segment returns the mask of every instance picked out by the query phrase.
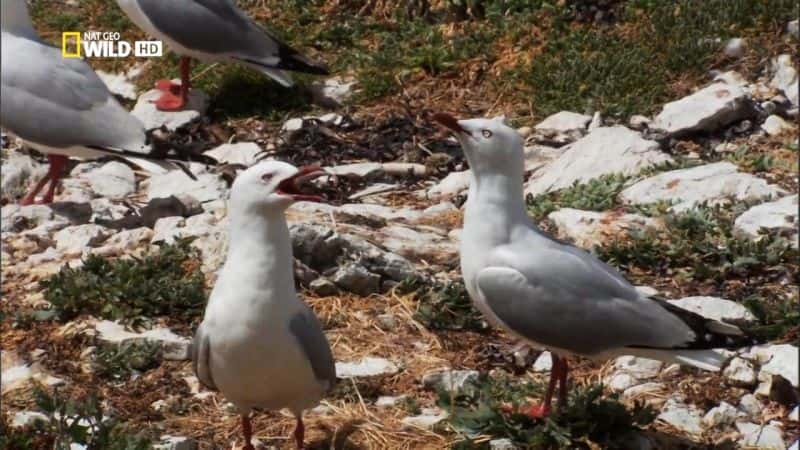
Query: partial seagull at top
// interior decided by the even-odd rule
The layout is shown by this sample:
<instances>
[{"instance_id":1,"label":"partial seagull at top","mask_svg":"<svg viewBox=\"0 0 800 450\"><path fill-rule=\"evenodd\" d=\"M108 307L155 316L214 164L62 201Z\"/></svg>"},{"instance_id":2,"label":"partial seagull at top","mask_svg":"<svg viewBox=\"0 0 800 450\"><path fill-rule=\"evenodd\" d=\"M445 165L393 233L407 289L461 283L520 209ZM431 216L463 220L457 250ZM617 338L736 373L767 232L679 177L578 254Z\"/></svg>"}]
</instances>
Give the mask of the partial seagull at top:
<instances>
[{"instance_id":1,"label":"partial seagull at top","mask_svg":"<svg viewBox=\"0 0 800 450\"><path fill-rule=\"evenodd\" d=\"M543 404L531 409L528 413L535 418L549 414L554 389L558 382L560 405L566 401L568 368L565 356L574 355L595 359L606 359L623 355L632 355L691 365L706 370L719 370L725 361L724 355L713 349L734 349L754 344L754 340L737 326L704 317L676 306L661 298L642 295L617 271L586 251L552 238L540 230L528 216L523 195L524 160L522 139L516 131L497 120L482 119L458 120L445 113L432 117L452 132L463 148L473 177L466 204L460 252L461 268L466 288L475 305L492 323L532 346L550 350L553 358L553 368Z\"/></svg>"},{"instance_id":2,"label":"partial seagull at top","mask_svg":"<svg viewBox=\"0 0 800 450\"><path fill-rule=\"evenodd\" d=\"M181 84L177 85L168 80L161 80L155 85L163 94L155 103L158 109L166 111L180 110L186 103L191 86L190 73L190 57L206 62L235 62L259 71L287 87L293 84L289 71L326 75L330 72L322 65L312 61L291 48L251 19L230 0L116 0L119 5L136 25L149 34L163 41L180 56Z\"/></svg>"},{"instance_id":3,"label":"partial seagull at top","mask_svg":"<svg viewBox=\"0 0 800 450\"><path fill-rule=\"evenodd\" d=\"M286 209L297 200L319 201L319 197L302 193L301 184L326 173L315 167L297 168L289 164L277 161L263 161L238 174L232 186L227 208L230 220L227 257L209 299L203 319L196 332L192 345L192 358L197 378L208 388L220 391L240 412L246 450L253 450L250 413L258 409L276 410L287 408L296 416L296 426L294 435L298 449L303 448L304 432L303 411L317 405L323 396L336 382L334 359L321 325L314 313L298 296L295 287L291 238L285 216Z\"/></svg>"},{"instance_id":4,"label":"partial seagull at top","mask_svg":"<svg viewBox=\"0 0 800 450\"><path fill-rule=\"evenodd\" d=\"M192 175L180 162L190 160L213 164L213 158L171 148L154 133L145 131L143 124L120 105L102 81L84 60L62 57L61 50L42 41L34 30L25 0L1 0L0 5L1 45L0 80L0 125L23 140L30 147L47 155L50 163L48 174L35 185L19 202L24 205L31 204L49 180L50 184L41 201L51 203L68 158L95 159L108 156L121 157L148 171L160 173L179 168Z\"/></svg>"}]
</instances>

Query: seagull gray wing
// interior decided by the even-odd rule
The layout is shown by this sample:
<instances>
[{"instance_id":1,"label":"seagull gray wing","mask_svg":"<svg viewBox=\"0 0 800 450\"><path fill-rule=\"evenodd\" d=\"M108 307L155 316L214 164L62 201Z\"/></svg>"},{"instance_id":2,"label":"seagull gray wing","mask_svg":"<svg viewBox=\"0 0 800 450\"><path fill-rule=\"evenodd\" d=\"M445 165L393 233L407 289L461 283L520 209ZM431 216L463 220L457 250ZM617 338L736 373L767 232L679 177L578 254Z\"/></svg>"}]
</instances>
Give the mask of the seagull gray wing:
<instances>
[{"instance_id":1,"label":"seagull gray wing","mask_svg":"<svg viewBox=\"0 0 800 450\"><path fill-rule=\"evenodd\" d=\"M191 358L193 365L193 369L200 382L208 389L217 390L216 386L211 373L210 360L211 342L209 336L204 330L202 322L198 327L191 345Z\"/></svg>"},{"instance_id":2,"label":"seagull gray wing","mask_svg":"<svg viewBox=\"0 0 800 450\"><path fill-rule=\"evenodd\" d=\"M726 343L725 339L716 339L718 333L725 337L741 335L741 331L734 327L716 323L663 302L641 296L624 278L592 255L574 247L559 244L547 245L537 238L537 242L519 241L497 248L490 256L488 265L478 272L476 285L486 305L500 321L518 335L541 345L585 355L591 355L625 347L636 348L669 349L714 348L708 344ZM538 245L537 251L532 251L531 245ZM703 322L698 329L698 316ZM710 333L715 339L706 338Z\"/></svg>"},{"instance_id":3,"label":"seagull gray wing","mask_svg":"<svg viewBox=\"0 0 800 450\"><path fill-rule=\"evenodd\" d=\"M127 151L146 154L146 135L142 123L126 111L114 98L105 85L86 62L80 59L64 58L58 49L34 40L3 33L2 40L2 76L0 80L2 101L0 116L0 123L12 132L30 142L56 148L62 148L74 146L97 147L107 150L122 149Z\"/></svg>"},{"instance_id":4,"label":"seagull gray wing","mask_svg":"<svg viewBox=\"0 0 800 450\"><path fill-rule=\"evenodd\" d=\"M137 0L140 9L155 28L185 48L213 55L224 55L266 69L277 69L322 74L328 74L327 70L304 57L257 24L247 16L230 0Z\"/></svg>"},{"instance_id":5,"label":"seagull gray wing","mask_svg":"<svg viewBox=\"0 0 800 450\"><path fill-rule=\"evenodd\" d=\"M329 343L324 333L321 325L315 314L303 303L303 310L292 317L289 324L289 329L296 338L308 360L315 376L321 383L326 384L326 389L333 387L336 381L336 373L334 360Z\"/></svg>"}]
</instances>

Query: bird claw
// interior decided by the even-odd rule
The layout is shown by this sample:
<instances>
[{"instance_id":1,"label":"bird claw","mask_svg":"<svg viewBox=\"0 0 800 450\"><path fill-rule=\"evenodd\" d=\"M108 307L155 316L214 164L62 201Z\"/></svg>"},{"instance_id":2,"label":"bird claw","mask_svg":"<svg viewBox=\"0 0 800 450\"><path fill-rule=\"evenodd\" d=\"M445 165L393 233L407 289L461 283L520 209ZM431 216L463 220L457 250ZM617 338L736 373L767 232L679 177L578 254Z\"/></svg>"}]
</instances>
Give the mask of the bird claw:
<instances>
[{"instance_id":1,"label":"bird claw","mask_svg":"<svg viewBox=\"0 0 800 450\"><path fill-rule=\"evenodd\" d=\"M154 101L157 109L161 111L178 111L182 109L185 105L185 99L179 94L177 95L170 91L164 91L161 97Z\"/></svg>"},{"instance_id":2,"label":"bird claw","mask_svg":"<svg viewBox=\"0 0 800 450\"><path fill-rule=\"evenodd\" d=\"M521 413L527 416L532 419L537 420L543 419L549 416L551 412L551 408L546 405L529 405L526 407L521 408Z\"/></svg>"}]
</instances>

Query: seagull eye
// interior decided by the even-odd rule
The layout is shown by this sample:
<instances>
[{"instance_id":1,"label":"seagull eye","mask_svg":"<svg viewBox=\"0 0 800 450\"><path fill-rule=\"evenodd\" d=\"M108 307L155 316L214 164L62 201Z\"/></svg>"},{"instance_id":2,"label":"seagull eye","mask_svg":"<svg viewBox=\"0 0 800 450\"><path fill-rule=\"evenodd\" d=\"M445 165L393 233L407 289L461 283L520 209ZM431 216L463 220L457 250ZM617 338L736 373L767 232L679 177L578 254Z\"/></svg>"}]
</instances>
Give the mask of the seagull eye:
<instances>
[{"instance_id":1,"label":"seagull eye","mask_svg":"<svg viewBox=\"0 0 800 450\"><path fill-rule=\"evenodd\" d=\"M266 182L269 182L274 176L275 175L271 173L267 173L263 175L262 176L262 180Z\"/></svg>"},{"instance_id":2,"label":"seagull eye","mask_svg":"<svg viewBox=\"0 0 800 450\"><path fill-rule=\"evenodd\" d=\"M487 139L492 137L493 133L489 130L482 130L482 133L483 137L487 138Z\"/></svg>"}]
</instances>

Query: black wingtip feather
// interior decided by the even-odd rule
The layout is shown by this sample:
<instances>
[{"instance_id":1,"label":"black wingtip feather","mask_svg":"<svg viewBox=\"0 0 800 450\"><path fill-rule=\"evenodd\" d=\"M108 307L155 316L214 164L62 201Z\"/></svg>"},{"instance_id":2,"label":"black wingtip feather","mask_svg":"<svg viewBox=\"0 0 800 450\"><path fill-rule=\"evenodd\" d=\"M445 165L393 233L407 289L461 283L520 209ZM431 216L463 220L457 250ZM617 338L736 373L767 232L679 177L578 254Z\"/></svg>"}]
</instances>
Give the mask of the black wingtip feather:
<instances>
[{"instance_id":1,"label":"black wingtip feather","mask_svg":"<svg viewBox=\"0 0 800 450\"><path fill-rule=\"evenodd\" d=\"M736 349L761 344L761 340L740 326L714 320L703 316L675 305L662 298L653 296L649 298L656 302L663 308L684 322L691 329L695 336L694 340L681 346L669 348L669 350L697 350L720 349ZM654 347L630 346L636 348L652 348Z\"/></svg>"}]
</instances>

